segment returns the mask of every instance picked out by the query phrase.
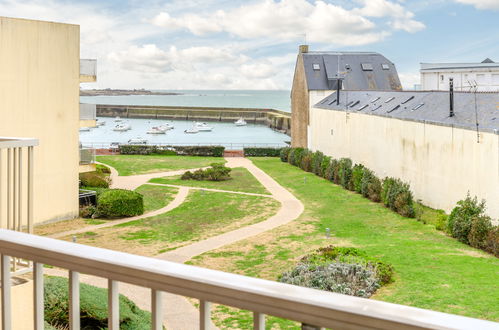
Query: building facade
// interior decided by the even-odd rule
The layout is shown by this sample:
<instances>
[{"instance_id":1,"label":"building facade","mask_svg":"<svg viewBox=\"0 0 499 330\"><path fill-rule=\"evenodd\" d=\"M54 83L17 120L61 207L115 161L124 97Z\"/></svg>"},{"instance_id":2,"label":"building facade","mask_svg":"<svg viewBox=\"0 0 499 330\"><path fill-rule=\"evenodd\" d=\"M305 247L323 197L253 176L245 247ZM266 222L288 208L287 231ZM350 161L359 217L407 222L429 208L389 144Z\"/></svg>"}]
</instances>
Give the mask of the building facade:
<instances>
[{"instance_id":1,"label":"building facade","mask_svg":"<svg viewBox=\"0 0 499 330\"><path fill-rule=\"evenodd\" d=\"M461 91L473 91L473 86L476 86L477 91L482 92L499 92L499 64L487 58L482 63L421 63L420 74L422 90L449 90L449 79L453 78L454 90Z\"/></svg>"},{"instance_id":2,"label":"building facade","mask_svg":"<svg viewBox=\"0 0 499 330\"><path fill-rule=\"evenodd\" d=\"M79 106L80 63L80 42L78 25L65 24L13 18L0 17L0 136L22 137L39 139L39 143L34 152L34 189L36 198L34 199L35 223L75 218L78 214L79 132L80 123ZM5 172L0 178L0 188L5 196L7 178ZM0 199L0 210L5 209L6 201ZM6 168L6 157L2 157L2 166ZM86 76L87 81L94 78Z\"/></svg>"},{"instance_id":3,"label":"building facade","mask_svg":"<svg viewBox=\"0 0 499 330\"><path fill-rule=\"evenodd\" d=\"M379 53L371 52L311 52L306 44L299 47L291 93L291 108L292 116L291 125L292 147L309 147L310 125L310 107L326 96L338 89L359 90L401 90L401 84L394 64Z\"/></svg>"}]
</instances>

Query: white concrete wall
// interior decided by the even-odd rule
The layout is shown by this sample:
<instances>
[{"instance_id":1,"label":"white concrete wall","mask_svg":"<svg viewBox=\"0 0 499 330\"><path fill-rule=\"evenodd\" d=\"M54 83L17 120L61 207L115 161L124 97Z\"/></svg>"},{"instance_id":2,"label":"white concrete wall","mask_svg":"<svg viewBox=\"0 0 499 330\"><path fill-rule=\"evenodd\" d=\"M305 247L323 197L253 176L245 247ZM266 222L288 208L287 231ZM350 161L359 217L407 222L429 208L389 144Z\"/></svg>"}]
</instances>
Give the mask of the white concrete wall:
<instances>
[{"instance_id":1,"label":"white concrete wall","mask_svg":"<svg viewBox=\"0 0 499 330\"><path fill-rule=\"evenodd\" d=\"M422 88L422 90L449 90L449 78L454 78L454 88L458 91L470 91L470 86L468 81L476 81L478 87L478 91L499 91L499 69L475 69L471 70L458 69L454 70L447 70L423 72L420 73Z\"/></svg>"},{"instance_id":2,"label":"white concrete wall","mask_svg":"<svg viewBox=\"0 0 499 330\"><path fill-rule=\"evenodd\" d=\"M310 114L310 126L312 150L319 150L334 158L349 157L356 163L361 163L376 172L379 177L392 176L409 182L416 199L420 199L428 206L449 211L455 206L456 202L466 196L467 191L487 201L487 214L499 220L499 135L491 133L480 133L480 144L475 131L369 115L313 108Z\"/></svg>"}]
</instances>

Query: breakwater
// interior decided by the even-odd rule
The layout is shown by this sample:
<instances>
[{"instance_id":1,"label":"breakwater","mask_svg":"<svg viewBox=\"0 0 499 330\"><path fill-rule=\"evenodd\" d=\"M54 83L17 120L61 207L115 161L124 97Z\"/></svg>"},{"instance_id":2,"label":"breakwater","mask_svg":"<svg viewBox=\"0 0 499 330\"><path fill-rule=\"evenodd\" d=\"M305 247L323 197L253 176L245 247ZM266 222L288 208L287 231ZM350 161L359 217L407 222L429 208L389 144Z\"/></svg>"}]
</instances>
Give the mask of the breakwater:
<instances>
[{"instance_id":1,"label":"breakwater","mask_svg":"<svg viewBox=\"0 0 499 330\"><path fill-rule=\"evenodd\" d=\"M206 121L232 122L242 117L249 123L265 125L273 129L278 130L286 134L290 135L291 123L291 114L283 111L272 109L238 108L212 107L198 107L164 106L111 105L97 104L97 116L102 117L138 118L159 119L166 119Z\"/></svg>"}]
</instances>

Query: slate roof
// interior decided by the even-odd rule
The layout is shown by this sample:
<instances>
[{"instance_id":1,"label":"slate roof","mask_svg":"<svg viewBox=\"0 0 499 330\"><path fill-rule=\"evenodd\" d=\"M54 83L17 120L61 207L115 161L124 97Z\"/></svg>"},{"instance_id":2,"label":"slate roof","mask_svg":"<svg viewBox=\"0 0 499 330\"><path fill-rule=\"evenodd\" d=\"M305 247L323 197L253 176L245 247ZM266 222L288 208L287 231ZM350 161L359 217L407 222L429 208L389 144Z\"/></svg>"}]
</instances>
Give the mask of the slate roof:
<instances>
[{"instance_id":1,"label":"slate roof","mask_svg":"<svg viewBox=\"0 0 499 330\"><path fill-rule=\"evenodd\" d=\"M346 76L342 88L352 90L401 90L401 84L394 64L379 53L371 52L309 52L302 53L308 90L335 90L339 75L338 71ZM347 64L351 68L345 75ZM316 65L316 69L314 71L314 65Z\"/></svg>"},{"instance_id":2,"label":"slate roof","mask_svg":"<svg viewBox=\"0 0 499 330\"><path fill-rule=\"evenodd\" d=\"M405 91L401 92L391 91L340 91L340 104L336 105L336 92L333 93L315 105L316 108L367 114L435 124L476 130L475 101L475 94L467 92L454 92L454 117L449 117L449 91ZM478 125L480 131L485 131L499 133L499 93L477 93L476 97Z\"/></svg>"}]
</instances>

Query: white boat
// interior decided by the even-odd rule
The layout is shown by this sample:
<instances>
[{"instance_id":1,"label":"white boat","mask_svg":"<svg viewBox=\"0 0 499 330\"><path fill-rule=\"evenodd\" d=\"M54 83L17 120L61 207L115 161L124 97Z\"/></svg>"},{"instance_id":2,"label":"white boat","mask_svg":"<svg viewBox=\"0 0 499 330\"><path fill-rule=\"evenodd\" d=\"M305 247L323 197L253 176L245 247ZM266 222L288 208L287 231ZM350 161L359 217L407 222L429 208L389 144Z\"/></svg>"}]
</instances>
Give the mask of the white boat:
<instances>
[{"instance_id":1,"label":"white boat","mask_svg":"<svg viewBox=\"0 0 499 330\"><path fill-rule=\"evenodd\" d=\"M161 129L158 127L153 127L146 132L148 134L166 134L166 130Z\"/></svg>"},{"instance_id":2,"label":"white boat","mask_svg":"<svg viewBox=\"0 0 499 330\"><path fill-rule=\"evenodd\" d=\"M211 131L214 129L206 124L208 123L204 123L196 122L194 126L199 130L197 131Z\"/></svg>"},{"instance_id":3,"label":"white boat","mask_svg":"<svg viewBox=\"0 0 499 330\"><path fill-rule=\"evenodd\" d=\"M174 129L174 126L168 123L165 123L161 125L157 128L167 131L168 130L170 130Z\"/></svg>"},{"instance_id":4,"label":"white boat","mask_svg":"<svg viewBox=\"0 0 499 330\"><path fill-rule=\"evenodd\" d=\"M90 128L88 127L82 127L78 130L81 132L86 132L90 131Z\"/></svg>"},{"instance_id":5,"label":"white boat","mask_svg":"<svg viewBox=\"0 0 499 330\"><path fill-rule=\"evenodd\" d=\"M122 122L122 119L118 116L113 120L116 122Z\"/></svg>"},{"instance_id":6,"label":"white boat","mask_svg":"<svg viewBox=\"0 0 499 330\"><path fill-rule=\"evenodd\" d=\"M106 123L107 122L97 119L96 122L96 126L99 127L104 126Z\"/></svg>"},{"instance_id":7,"label":"white boat","mask_svg":"<svg viewBox=\"0 0 499 330\"><path fill-rule=\"evenodd\" d=\"M119 123L121 124L117 124L113 129L113 131L127 131L131 129L131 126L127 123Z\"/></svg>"},{"instance_id":8,"label":"white boat","mask_svg":"<svg viewBox=\"0 0 499 330\"><path fill-rule=\"evenodd\" d=\"M246 126L247 124L247 123L241 116L235 123L236 126Z\"/></svg>"},{"instance_id":9,"label":"white boat","mask_svg":"<svg viewBox=\"0 0 499 330\"><path fill-rule=\"evenodd\" d=\"M194 134L199 132L199 130L195 125L189 129L185 130L184 133L190 134Z\"/></svg>"},{"instance_id":10,"label":"white boat","mask_svg":"<svg viewBox=\"0 0 499 330\"><path fill-rule=\"evenodd\" d=\"M128 139L128 144L137 145L143 145L147 144L148 141L146 139L139 137L135 137L137 138L133 138L129 140Z\"/></svg>"}]
</instances>

